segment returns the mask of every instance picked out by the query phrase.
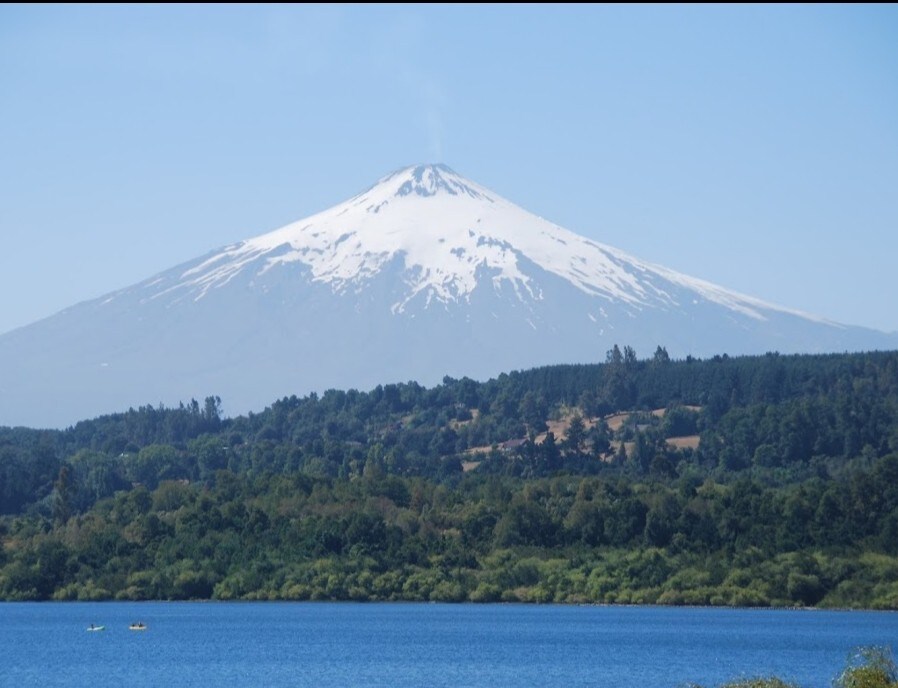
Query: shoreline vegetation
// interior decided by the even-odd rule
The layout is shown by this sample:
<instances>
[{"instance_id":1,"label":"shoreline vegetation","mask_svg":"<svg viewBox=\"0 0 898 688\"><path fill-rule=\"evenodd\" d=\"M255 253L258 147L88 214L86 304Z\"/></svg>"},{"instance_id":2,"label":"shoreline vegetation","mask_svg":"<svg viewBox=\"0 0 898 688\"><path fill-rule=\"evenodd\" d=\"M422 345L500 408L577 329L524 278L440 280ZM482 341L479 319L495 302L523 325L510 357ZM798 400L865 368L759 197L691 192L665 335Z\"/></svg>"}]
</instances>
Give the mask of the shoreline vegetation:
<instances>
[{"instance_id":1,"label":"shoreline vegetation","mask_svg":"<svg viewBox=\"0 0 898 688\"><path fill-rule=\"evenodd\" d=\"M223 419L217 396L171 408L148 406L81 422L63 431L0 428L0 600L326 600L482 602L898 609L898 352L671 360L661 346L647 361L614 346L604 364L550 367L506 374L485 383L447 378L432 390L410 383L284 398L258 414Z\"/></svg>"},{"instance_id":2,"label":"shoreline vegetation","mask_svg":"<svg viewBox=\"0 0 898 688\"><path fill-rule=\"evenodd\" d=\"M898 684L898 671L890 648L885 646L860 647L852 653L844 669L832 682L833 688L895 688ZM801 688L797 684L786 682L776 677L743 679L723 684L718 688ZM686 688L703 688L696 684Z\"/></svg>"}]
</instances>

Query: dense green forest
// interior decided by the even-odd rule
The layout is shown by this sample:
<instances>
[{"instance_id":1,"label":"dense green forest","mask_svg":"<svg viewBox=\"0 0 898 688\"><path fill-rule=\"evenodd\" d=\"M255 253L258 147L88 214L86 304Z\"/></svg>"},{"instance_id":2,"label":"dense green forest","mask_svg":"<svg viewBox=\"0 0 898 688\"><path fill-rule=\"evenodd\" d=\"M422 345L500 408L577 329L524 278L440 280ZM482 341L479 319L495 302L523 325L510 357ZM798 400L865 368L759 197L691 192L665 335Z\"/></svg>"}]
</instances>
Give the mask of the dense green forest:
<instances>
[{"instance_id":1,"label":"dense green forest","mask_svg":"<svg viewBox=\"0 0 898 688\"><path fill-rule=\"evenodd\" d=\"M0 427L0 599L275 599L499 601L860 607L898 609L898 352L671 360L660 346L648 360L615 345L602 364L553 366L505 374L487 382L448 378L430 390L413 382L281 399L260 413L224 419L217 396L169 408L149 406L78 423L63 431Z\"/></svg>"}]
</instances>

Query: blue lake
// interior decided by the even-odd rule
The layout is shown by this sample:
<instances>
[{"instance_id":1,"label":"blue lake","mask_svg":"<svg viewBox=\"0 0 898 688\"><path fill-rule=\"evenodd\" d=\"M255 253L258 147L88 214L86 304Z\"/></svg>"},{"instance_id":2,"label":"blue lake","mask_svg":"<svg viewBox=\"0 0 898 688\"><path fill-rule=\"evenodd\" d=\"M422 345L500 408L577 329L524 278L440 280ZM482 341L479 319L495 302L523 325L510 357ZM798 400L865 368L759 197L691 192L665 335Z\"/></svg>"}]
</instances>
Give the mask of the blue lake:
<instances>
[{"instance_id":1,"label":"blue lake","mask_svg":"<svg viewBox=\"0 0 898 688\"><path fill-rule=\"evenodd\" d=\"M852 649L861 645L888 645L898 650L898 613L683 608L495 605L282 603L152 603L0 603L0 686L83 686L87 685L166 686L350 686L381 687L472 686L662 688L698 683L708 688L737 678L776 675L806 688L829 687ZM130 622L144 621L147 631L128 631ZM106 625L103 632L85 632L90 623Z\"/></svg>"}]
</instances>

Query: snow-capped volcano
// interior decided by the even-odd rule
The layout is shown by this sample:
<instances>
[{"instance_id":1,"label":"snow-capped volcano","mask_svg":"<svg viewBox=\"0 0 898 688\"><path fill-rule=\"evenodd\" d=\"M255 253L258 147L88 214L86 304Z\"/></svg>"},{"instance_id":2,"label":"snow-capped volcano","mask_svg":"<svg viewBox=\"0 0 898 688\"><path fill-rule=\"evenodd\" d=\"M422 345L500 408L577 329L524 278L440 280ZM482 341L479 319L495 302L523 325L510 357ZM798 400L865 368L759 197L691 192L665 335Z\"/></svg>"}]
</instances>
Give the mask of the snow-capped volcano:
<instances>
[{"instance_id":1,"label":"snow-capped volcano","mask_svg":"<svg viewBox=\"0 0 898 688\"><path fill-rule=\"evenodd\" d=\"M0 337L0 424L58 425L131 406L166 403L219 394L229 414L259 409L281 396L338 387L370 388L380 383L412 380L431 385L446 375L485 378L507 370L551 363L601 361L612 344L629 345L646 357L662 344L672 356L894 348L895 336L841 325L757 300L643 261L554 225L441 165L421 165L398 170L342 204L276 230L218 250L128 288L73 307L47 319Z\"/></svg>"},{"instance_id":2,"label":"snow-capped volcano","mask_svg":"<svg viewBox=\"0 0 898 688\"><path fill-rule=\"evenodd\" d=\"M203 297L209 290L222 286L246 270L261 278L268 271L292 262L308 266L313 281L329 285L338 294L358 289L401 256L408 290L390 308L400 314L415 297L423 297L427 306L470 301L472 291L506 283L522 300L544 298L534 279L522 270L521 260L529 260L544 271L557 275L587 295L636 307L677 307L667 283L687 288L707 300L724 305L755 318L764 318L760 309L786 310L638 260L612 247L591 241L538 217L441 165L413 166L388 175L366 191L341 204L316 215L221 250L181 274L176 284L151 282L159 297L174 293ZM491 274L486 286L479 277L486 270Z\"/></svg>"}]
</instances>

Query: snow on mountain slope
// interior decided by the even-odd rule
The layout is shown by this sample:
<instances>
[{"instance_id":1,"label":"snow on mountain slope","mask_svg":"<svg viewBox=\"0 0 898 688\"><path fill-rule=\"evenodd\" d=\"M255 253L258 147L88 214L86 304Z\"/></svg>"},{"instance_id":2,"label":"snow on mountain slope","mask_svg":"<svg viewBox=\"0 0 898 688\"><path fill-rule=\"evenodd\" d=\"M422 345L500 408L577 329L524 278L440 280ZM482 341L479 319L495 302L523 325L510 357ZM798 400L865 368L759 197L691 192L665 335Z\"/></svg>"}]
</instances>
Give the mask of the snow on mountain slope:
<instances>
[{"instance_id":1,"label":"snow on mountain slope","mask_svg":"<svg viewBox=\"0 0 898 688\"><path fill-rule=\"evenodd\" d=\"M487 268L492 272L492 284L508 281L520 298L542 299L531 278L519 268L522 255L547 272L558 275L586 294L639 307L677 307L677 300L657 279L688 289L704 298L754 318L764 319L763 310L775 310L813 317L759 301L658 266L647 264L614 248L586 239L536 216L441 165L421 165L394 172L351 200L288 226L229 247L185 271L178 283L164 286L153 298L185 290L200 299L211 289L223 286L243 271L252 270L260 277L277 266L295 262L309 266L314 281L329 284L336 294L358 288L399 254L403 257L408 287L405 298L391 305L394 312L401 312L414 297L425 293L427 304L467 301L478 284L478 269Z\"/></svg>"}]
</instances>

